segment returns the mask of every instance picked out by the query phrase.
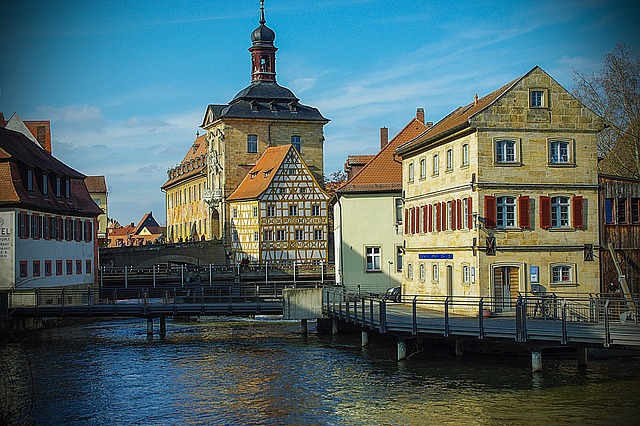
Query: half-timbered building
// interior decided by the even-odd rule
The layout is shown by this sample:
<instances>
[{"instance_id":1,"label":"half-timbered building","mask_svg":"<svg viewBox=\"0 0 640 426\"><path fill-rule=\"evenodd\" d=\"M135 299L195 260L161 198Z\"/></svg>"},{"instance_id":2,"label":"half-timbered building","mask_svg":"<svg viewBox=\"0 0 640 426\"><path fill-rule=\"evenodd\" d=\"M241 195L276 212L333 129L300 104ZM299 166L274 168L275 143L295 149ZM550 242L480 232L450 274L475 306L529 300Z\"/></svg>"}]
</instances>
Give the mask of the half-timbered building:
<instances>
[{"instance_id":1,"label":"half-timbered building","mask_svg":"<svg viewBox=\"0 0 640 426\"><path fill-rule=\"evenodd\" d=\"M231 218L230 223L232 257L235 262L270 263L290 264L294 262L317 264L327 261L328 251L328 197L293 145L267 148L264 153L239 186L228 198Z\"/></svg>"}]
</instances>

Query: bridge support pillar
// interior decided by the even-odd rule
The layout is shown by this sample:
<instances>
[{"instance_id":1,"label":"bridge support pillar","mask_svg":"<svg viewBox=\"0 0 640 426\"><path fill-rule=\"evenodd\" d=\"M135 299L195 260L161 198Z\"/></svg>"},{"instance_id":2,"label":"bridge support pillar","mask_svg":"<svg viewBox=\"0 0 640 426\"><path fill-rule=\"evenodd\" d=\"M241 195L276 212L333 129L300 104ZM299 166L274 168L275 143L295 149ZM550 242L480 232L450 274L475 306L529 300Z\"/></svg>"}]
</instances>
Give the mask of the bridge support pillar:
<instances>
[{"instance_id":1,"label":"bridge support pillar","mask_svg":"<svg viewBox=\"0 0 640 426\"><path fill-rule=\"evenodd\" d=\"M338 319L336 318L332 318L332 335L337 335L338 333Z\"/></svg>"},{"instance_id":2,"label":"bridge support pillar","mask_svg":"<svg viewBox=\"0 0 640 426\"><path fill-rule=\"evenodd\" d=\"M308 320L306 319L302 319L301 322L301 333L305 335L309 334L308 333Z\"/></svg>"},{"instance_id":3,"label":"bridge support pillar","mask_svg":"<svg viewBox=\"0 0 640 426\"><path fill-rule=\"evenodd\" d=\"M167 317L163 316L161 317L160 318L160 336L161 338L165 338L167 329L166 326L166 318Z\"/></svg>"},{"instance_id":4,"label":"bridge support pillar","mask_svg":"<svg viewBox=\"0 0 640 426\"><path fill-rule=\"evenodd\" d=\"M583 369L587 367L588 354L587 356L587 348L578 347L577 350L577 364L578 368Z\"/></svg>"},{"instance_id":5,"label":"bridge support pillar","mask_svg":"<svg viewBox=\"0 0 640 426\"><path fill-rule=\"evenodd\" d=\"M454 347L456 357L460 357L464 355L464 341L462 340L455 340L455 349Z\"/></svg>"},{"instance_id":6,"label":"bridge support pillar","mask_svg":"<svg viewBox=\"0 0 640 426\"><path fill-rule=\"evenodd\" d=\"M397 344L397 359L398 361L403 360L407 358L406 345L406 340L399 338Z\"/></svg>"},{"instance_id":7,"label":"bridge support pillar","mask_svg":"<svg viewBox=\"0 0 640 426\"><path fill-rule=\"evenodd\" d=\"M541 372L543 369L542 358L542 354L540 350L532 350L531 353L532 368L532 372Z\"/></svg>"},{"instance_id":8,"label":"bridge support pillar","mask_svg":"<svg viewBox=\"0 0 640 426\"><path fill-rule=\"evenodd\" d=\"M361 343L362 341L362 347L368 346L369 344L369 335L368 331L364 330L362 330L362 338Z\"/></svg>"},{"instance_id":9,"label":"bridge support pillar","mask_svg":"<svg viewBox=\"0 0 640 426\"><path fill-rule=\"evenodd\" d=\"M153 318L149 317L148 319L147 317L147 337L148 339L152 339L153 337Z\"/></svg>"}]
</instances>

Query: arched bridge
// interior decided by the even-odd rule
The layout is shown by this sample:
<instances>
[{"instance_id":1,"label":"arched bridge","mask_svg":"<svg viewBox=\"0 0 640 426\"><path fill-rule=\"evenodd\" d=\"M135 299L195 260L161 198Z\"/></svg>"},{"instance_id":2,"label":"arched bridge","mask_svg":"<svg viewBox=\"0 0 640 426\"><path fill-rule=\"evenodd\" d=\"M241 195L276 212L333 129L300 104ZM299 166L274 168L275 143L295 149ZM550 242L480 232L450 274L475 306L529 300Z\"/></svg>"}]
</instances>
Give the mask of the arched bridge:
<instances>
[{"instance_id":1,"label":"arched bridge","mask_svg":"<svg viewBox=\"0 0 640 426\"><path fill-rule=\"evenodd\" d=\"M168 263L193 265L226 264L225 250L221 240L210 240L208 241L190 242L170 244L157 244L141 246L135 246L116 248L102 248L99 253L100 261L100 267L122 267L126 266L139 267L150 267L154 265Z\"/></svg>"}]
</instances>

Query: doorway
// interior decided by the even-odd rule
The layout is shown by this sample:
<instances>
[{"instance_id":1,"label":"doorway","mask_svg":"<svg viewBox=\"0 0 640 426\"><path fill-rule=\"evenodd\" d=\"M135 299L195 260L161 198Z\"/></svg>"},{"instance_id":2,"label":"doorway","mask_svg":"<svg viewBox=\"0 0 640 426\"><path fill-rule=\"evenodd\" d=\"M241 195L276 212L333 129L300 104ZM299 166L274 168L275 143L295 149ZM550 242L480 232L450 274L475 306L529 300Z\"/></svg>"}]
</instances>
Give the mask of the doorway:
<instances>
[{"instance_id":1,"label":"doorway","mask_svg":"<svg viewBox=\"0 0 640 426\"><path fill-rule=\"evenodd\" d=\"M451 265L447 265L446 268L446 274L447 292L447 296L451 297L452 295L453 297L453 266Z\"/></svg>"},{"instance_id":2,"label":"doorway","mask_svg":"<svg viewBox=\"0 0 640 426\"><path fill-rule=\"evenodd\" d=\"M514 310L519 290L519 282L520 268L515 266L502 266L493 268L493 286L495 301L495 313L504 312Z\"/></svg>"}]
</instances>

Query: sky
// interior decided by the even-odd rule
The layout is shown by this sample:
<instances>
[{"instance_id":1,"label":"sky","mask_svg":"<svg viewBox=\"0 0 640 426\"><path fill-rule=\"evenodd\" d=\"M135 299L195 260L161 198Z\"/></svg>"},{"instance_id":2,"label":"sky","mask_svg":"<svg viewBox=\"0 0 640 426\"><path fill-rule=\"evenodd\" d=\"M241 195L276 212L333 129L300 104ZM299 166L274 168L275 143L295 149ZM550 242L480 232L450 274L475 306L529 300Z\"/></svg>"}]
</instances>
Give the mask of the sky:
<instances>
[{"instance_id":1,"label":"sky","mask_svg":"<svg viewBox=\"0 0 640 426\"><path fill-rule=\"evenodd\" d=\"M150 210L161 225L166 223L164 196L159 187L167 180L167 169L180 163L196 136L208 104L227 104L237 93L250 84L250 34L258 25L260 0L212 0L150 1L112 0L105 2L68 0L46 1L23 0L3 6L0 16L1 61L0 66L0 109L7 119L15 112L24 120L51 120L53 156L86 175L105 175L109 192L109 216L122 223L137 222ZM375 154L379 148L379 127L388 127L391 138L413 118L418 107L424 108L427 121L436 122L459 106L472 102L476 92L480 98L539 65L569 91L574 87L573 72L596 73L603 66L603 56L613 50L617 43L624 43L637 55L640 49L637 24L640 20L639 8L633 2L585 0L490 1L356 0L265 0L266 25L275 31L277 83L291 89L304 104L316 107L331 121L325 127L325 176L341 169L348 154Z\"/></svg>"}]
</instances>

